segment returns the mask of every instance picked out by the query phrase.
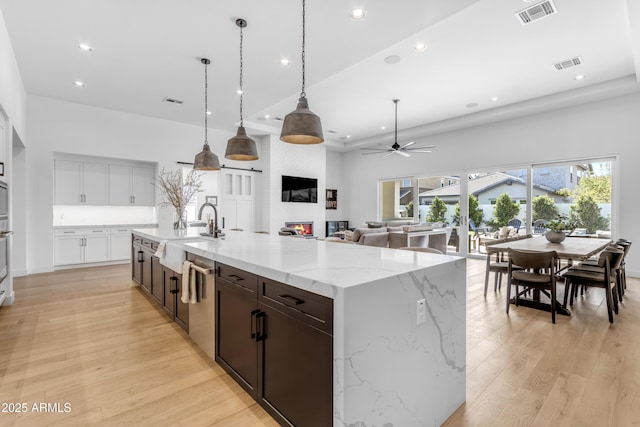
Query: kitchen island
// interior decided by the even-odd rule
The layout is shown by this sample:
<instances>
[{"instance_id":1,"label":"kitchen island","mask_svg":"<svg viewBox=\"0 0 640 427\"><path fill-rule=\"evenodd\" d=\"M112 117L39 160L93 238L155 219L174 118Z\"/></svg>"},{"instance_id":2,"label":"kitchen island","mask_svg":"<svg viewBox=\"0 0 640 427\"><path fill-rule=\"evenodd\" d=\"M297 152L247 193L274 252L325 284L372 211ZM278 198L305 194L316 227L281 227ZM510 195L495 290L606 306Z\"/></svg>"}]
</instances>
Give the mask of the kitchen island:
<instances>
[{"instance_id":1,"label":"kitchen island","mask_svg":"<svg viewBox=\"0 0 640 427\"><path fill-rule=\"evenodd\" d=\"M206 239L180 242L186 252L264 279L332 299L332 350L333 354L332 381L333 398L332 407L334 426L362 425L422 426L442 424L465 400L466 349L465 342L466 265L464 259L458 257L336 243L315 240L241 232L228 232L224 239ZM171 237L156 231L155 238ZM143 235L152 230L135 230Z\"/></svg>"}]
</instances>

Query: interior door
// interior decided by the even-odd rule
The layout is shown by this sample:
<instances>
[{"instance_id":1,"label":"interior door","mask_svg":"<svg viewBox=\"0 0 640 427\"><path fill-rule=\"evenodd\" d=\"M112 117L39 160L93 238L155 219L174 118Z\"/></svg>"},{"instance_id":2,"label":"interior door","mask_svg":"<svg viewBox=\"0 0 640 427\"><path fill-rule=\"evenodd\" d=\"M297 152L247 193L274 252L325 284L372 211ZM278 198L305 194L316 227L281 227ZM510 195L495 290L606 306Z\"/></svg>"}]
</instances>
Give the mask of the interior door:
<instances>
[{"instance_id":1,"label":"interior door","mask_svg":"<svg viewBox=\"0 0 640 427\"><path fill-rule=\"evenodd\" d=\"M224 229L231 229L237 228L246 231L253 231L255 228L255 193L256 177L254 172L230 170L224 172L224 177L219 181L223 187L221 193L223 196L221 206L221 215L224 219Z\"/></svg>"}]
</instances>

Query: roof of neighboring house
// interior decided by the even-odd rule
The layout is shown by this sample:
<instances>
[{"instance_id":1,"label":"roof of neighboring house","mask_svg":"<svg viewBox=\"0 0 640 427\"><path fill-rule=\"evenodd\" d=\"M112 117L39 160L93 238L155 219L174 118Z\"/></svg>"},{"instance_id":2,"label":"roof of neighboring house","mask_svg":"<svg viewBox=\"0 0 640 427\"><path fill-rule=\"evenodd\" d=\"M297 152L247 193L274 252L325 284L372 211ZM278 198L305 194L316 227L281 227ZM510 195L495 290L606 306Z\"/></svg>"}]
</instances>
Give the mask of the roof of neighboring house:
<instances>
[{"instance_id":1,"label":"roof of neighboring house","mask_svg":"<svg viewBox=\"0 0 640 427\"><path fill-rule=\"evenodd\" d=\"M521 179L511 175L500 172L495 172L469 180L468 185L468 192L476 196L481 193L489 190L497 186L510 181L514 183L525 185L525 182ZM421 197L437 197L460 196L460 185L459 183L423 192L418 195ZM554 192L554 190L546 186L534 184L534 187L549 192Z\"/></svg>"}]
</instances>

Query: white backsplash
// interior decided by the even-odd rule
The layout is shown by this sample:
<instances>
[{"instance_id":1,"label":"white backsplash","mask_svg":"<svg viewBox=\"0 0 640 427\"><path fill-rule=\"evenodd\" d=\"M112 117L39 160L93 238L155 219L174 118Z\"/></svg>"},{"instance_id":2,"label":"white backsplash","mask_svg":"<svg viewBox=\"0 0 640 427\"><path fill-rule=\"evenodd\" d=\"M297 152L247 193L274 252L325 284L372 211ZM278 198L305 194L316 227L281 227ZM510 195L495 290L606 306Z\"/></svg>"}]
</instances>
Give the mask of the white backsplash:
<instances>
[{"instance_id":1,"label":"white backsplash","mask_svg":"<svg viewBox=\"0 0 640 427\"><path fill-rule=\"evenodd\" d=\"M85 206L53 205L53 226L94 225L142 224L146 224L157 223L156 207L146 206L133 207L125 206Z\"/></svg>"}]
</instances>

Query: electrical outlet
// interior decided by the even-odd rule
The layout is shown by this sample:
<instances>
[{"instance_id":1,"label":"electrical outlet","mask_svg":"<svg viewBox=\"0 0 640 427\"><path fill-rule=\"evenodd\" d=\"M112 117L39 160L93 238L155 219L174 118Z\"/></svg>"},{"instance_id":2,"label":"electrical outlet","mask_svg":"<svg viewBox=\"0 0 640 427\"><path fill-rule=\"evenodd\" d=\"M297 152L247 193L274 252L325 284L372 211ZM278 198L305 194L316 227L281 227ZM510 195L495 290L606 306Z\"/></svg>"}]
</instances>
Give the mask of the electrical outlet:
<instances>
[{"instance_id":1,"label":"electrical outlet","mask_svg":"<svg viewBox=\"0 0 640 427\"><path fill-rule=\"evenodd\" d=\"M417 309L416 324L419 325L425 323L426 319L426 303L425 299L421 299L417 301Z\"/></svg>"}]
</instances>

